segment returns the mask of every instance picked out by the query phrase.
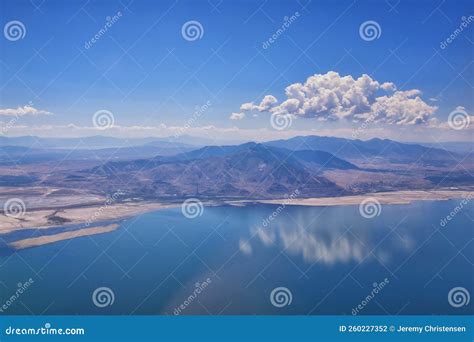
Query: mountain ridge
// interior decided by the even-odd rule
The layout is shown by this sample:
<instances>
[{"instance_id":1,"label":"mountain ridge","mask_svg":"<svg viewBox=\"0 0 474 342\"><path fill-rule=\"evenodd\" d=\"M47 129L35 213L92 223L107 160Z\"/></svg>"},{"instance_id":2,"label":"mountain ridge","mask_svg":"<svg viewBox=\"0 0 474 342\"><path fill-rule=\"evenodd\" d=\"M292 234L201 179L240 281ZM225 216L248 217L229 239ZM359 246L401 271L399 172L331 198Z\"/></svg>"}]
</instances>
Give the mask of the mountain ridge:
<instances>
[{"instance_id":1,"label":"mountain ridge","mask_svg":"<svg viewBox=\"0 0 474 342\"><path fill-rule=\"evenodd\" d=\"M467 156L459 166L456 160L460 155L415 144L405 144L385 139L373 139L366 141L312 136L308 137L297 137L263 143L249 142L237 145L208 146L182 151L179 147L167 154L156 155L152 145L116 149L88 150L66 150L30 149L18 147L0 147L0 154L15 151L15 159L9 164L15 166L21 165L22 173L8 172L0 176L0 184L14 186L22 185L83 189L94 193L107 194L114 193L119 189L125 191L130 198L173 200L178 198L195 197L210 199L234 199L283 198L298 189L298 197L313 197L336 196L369 192L411 189L429 189L438 186L460 186L473 184L474 180L469 171L474 169L474 163ZM8 154L2 163L8 163ZM61 167L56 167L56 161L60 162Z\"/></svg>"}]
</instances>

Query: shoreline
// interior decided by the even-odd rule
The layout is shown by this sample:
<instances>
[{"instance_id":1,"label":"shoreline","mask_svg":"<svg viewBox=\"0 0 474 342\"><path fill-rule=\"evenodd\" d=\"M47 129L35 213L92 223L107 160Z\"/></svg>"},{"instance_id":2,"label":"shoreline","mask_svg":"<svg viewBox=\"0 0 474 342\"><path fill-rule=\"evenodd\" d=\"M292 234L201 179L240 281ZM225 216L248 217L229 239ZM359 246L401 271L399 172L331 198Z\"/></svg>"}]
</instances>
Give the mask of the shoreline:
<instances>
[{"instance_id":1,"label":"shoreline","mask_svg":"<svg viewBox=\"0 0 474 342\"><path fill-rule=\"evenodd\" d=\"M115 230L119 227L119 224L111 224L109 225L82 229L59 233L50 235L46 235L38 237L22 239L9 243L9 246L17 250L40 246L57 242L67 240L88 236L106 233L111 232Z\"/></svg>"},{"instance_id":2,"label":"shoreline","mask_svg":"<svg viewBox=\"0 0 474 342\"><path fill-rule=\"evenodd\" d=\"M337 206L360 205L362 201L371 198L375 199L381 204L394 205L409 204L416 201L439 201L455 199L470 198L474 198L474 191L462 190L402 190L404 191L388 192L369 193L362 195L355 195L336 197L307 198L301 199L300 198L272 200L261 200L253 201L254 203L287 205L302 206Z\"/></svg>"},{"instance_id":3,"label":"shoreline","mask_svg":"<svg viewBox=\"0 0 474 342\"><path fill-rule=\"evenodd\" d=\"M26 211L23 216L17 218L4 215L0 215L0 235L10 233L24 229L47 229L73 226L82 224L86 228L93 228L89 225L100 225L101 222L122 220L152 211L176 207L178 204L171 204L148 202L136 202L138 203L116 204L107 206L103 204L94 206L86 206L78 208L69 208L65 209L57 208ZM52 217L63 220L65 222L60 224L50 221Z\"/></svg>"},{"instance_id":4,"label":"shoreline","mask_svg":"<svg viewBox=\"0 0 474 342\"><path fill-rule=\"evenodd\" d=\"M176 203L146 202L131 202L108 205L96 205L73 208L57 208L34 210L26 210L23 216L17 218L4 215L0 215L0 235L6 234L24 229L46 229L71 226L84 224L84 228L92 228L91 224L100 225L101 222L122 220L152 211L179 207L182 204ZM221 205L244 206L255 204L293 205L298 206L335 206L358 205L367 198L374 198L382 204L408 204L414 201L427 200L434 201L467 198L474 198L474 191L470 190L451 189L429 190L409 190L390 192L369 193L362 195L355 195L336 197L304 198L293 198L265 200L243 200L203 201L203 206L217 206Z\"/></svg>"}]
</instances>

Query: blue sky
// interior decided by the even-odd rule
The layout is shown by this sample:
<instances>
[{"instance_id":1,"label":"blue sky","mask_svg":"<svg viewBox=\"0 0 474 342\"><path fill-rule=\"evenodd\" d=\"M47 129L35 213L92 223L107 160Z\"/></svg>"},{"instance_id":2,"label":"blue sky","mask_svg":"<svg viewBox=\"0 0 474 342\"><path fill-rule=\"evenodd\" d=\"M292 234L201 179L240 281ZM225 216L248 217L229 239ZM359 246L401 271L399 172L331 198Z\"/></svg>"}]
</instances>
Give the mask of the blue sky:
<instances>
[{"instance_id":1,"label":"blue sky","mask_svg":"<svg viewBox=\"0 0 474 342\"><path fill-rule=\"evenodd\" d=\"M27 34L21 39L12 41L3 36L0 40L0 87L1 91L0 120L7 123L13 110L27 106L34 107L38 115L22 115L6 133L12 135L24 134L66 136L102 134L140 136L171 135L177 127L185 127L190 135L220 134L233 139L253 140L313 133L317 134L347 136L361 125L361 121L325 120L324 115L294 115L291 126L282 130L275 130L270 123L271 112L248 111L241 120L230 120L231 113L243 113L239 106L248 102L259 103L265 95L273 95L281 103L286 99L285 88L316 74L324 75L331 71L356 79L366 74L381 84L392 82L398 91L419 90L419 96L427 106L436 107L428 118L438 120L420 125L404 125L379 122L362 130L361 139L376 136L412 141L422 139L464 140L472 138L472 125L462 130L452 130L446 123L449 114L457 108L465 113L472 113L474 79L472 62L474 37L471 22L444 48L439 47L473 11L472 2L414 1L213 1L57 1L1 0L1 26L15 20L24 25ZM115 128L93 131L92 117L98 110L106 110L113 114ZM190 41L183 38L182 25L191 20L199 22L204 30L201 39ZM363 40L358 29L365 21L374 21L380 26L380 36L372 41ZM295 19L265 50L262 45L283 26L284 18L296 15ZM106 24L106 19L122 14L95 43L85 46ZM196 116L195 107L211 103L201 115Z\"/></svg>"}]
</instances>

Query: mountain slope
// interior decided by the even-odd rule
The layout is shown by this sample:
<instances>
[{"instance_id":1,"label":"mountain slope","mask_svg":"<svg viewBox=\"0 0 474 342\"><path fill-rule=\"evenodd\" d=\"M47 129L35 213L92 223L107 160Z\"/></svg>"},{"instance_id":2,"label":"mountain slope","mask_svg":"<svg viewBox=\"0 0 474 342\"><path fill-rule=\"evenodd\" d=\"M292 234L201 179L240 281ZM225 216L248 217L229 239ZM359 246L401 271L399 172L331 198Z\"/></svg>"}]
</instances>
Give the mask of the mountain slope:
<instances>
[{"instance_id":1,"label":"mountain slope","mask_svg":"<svg viewBox=\"0 0 474 342\"><path fill-rule=\"evenodd\" d=\"M112 194L120 190L126 192L129 199L180 200L191 197L214 199L239 199L284 198L292 194L302 197L338 196L347 194L471 185L474 179L471 171L474 165L468 158L463 164L453 163L450 152L428 148L414 144L407 144L377 139L366 141L348 141L338 138L298 137L293 139L259 144L253 142L234 146L210 146L174 155L162 155L149 158L149 154L155 155L155 147L148 144L142 154L138 153L139 147L132 147L128 149L80 150L69 152L62 150L35 150L16 147L0 148L6 156L17 155L20 159L3 163L13 163L13 167L0 174L0 183L9 186L33 185L80 189L102 194ZM364 157L342 158L335 155L353 155L364 150ZM31 164L14 165L24 160L22 155L28 156L31 151ZM334 153L317 150L316 147L334 150ZM61 163L57 164L58 157L64 158ZM288 146L289 148L275 147L270 145ZM22 172L14 172L18 167ZM46 162L50 158L55 161Z\"/></svg>"},{"instance_id":2,"label":"mountain slope","mask_svg":"<svg viewBox=\"0 0 474 342\"><path fill-rule=\"evenodd\" d=\"M435 166L446 166L450 163L462 160L463 156L437 148L423 146L416 144L407 144L385 139L381 139L375 138L367 141L357 140L353 140L331 137L309 136L300 136L285 140L278 140L266 142L265 145L274 147L283 148L296 151L301 150L318 150L331 153L340 158L352 161L366 161L386 163L399 163L403 164L416 163Z\"/></svg>"},{"instance_id":3,"label":"mountain slope","mask_svg":"<svg viewBox=\"0 0 474 342\"><path fill-rule=\"evenodd\" d=\"M208 146L172 157L173 160L185 160L202 159L210 157L220 157L243 152L254 149L254 150L258 149L263 153L267 153L280 158L281 161L296 159L303 163L308 167L316 167L324 169L332 168L339 169L357 169L358 167L342 159L338 158L332 154L327 152L314 150L304 150L292 151L288 149L268 146L264 144L259 144L252 142L241 144L242 145L220 146Z\"/></svg>"},{"instance_id":4,"label":"mountain slope","mask_svg":"<svg viewBox=\"0 0 474 342\"><path fill-rule=\"evenodd\" d=\"M230 147L225 155L222 150L206 149L197 155L193 152L176 157L160 157L130 161L109 162L101 166L70 174L64 174L58 178L56 185L92 188L109 193L118 189L128 192L134 196L145 198L181 198L185 197L216 198L282 198L296 192L299 197L342 195L344 190L320 175L286 150L276 149L253 143ZM345 168L351 165L339 160ZM309 161L309 155L303 156ZM329 154L324 155L330 158Z\"/></svg>"}]
</instances>

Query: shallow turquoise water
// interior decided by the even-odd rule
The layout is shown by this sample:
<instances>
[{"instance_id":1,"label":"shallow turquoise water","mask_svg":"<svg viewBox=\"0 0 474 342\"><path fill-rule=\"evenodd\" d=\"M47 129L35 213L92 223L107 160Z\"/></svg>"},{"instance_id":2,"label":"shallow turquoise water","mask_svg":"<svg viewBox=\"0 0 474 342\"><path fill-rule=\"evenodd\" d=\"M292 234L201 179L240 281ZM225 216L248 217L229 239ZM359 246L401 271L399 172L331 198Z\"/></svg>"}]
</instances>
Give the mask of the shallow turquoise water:
<instances>
[{"instance_id":1,"label":"shallow turquoise water","mask_svg":"<svg viewBox=\"0 0 474 342\"><path fill-rule=\"evenodd\" d=\"M473 314L472 302L457 308L448 303L448 292L455 287L464 287L472 296L474 292L473 204L469 203L442 228L439 222L459 204L459 200L435 202L416 202L409 205L384 205L379 216L369 219L361 217L358 206L330 207L287 207L282 210L274 205L205 207L201 217L186 219L179 208L148 213L122 222L119 229L114 232L71 240L13 252L5 248L6 241L32 235L32 231L4 237L0 260L0 303L6 303L18 288L17 284L32 278L34 283L3 310L3 314L173 314L267 314L350 314L370 294L374 296L358 309L358 314ZM103 307L95 306L91 295L99 287L110 287L114 297L113 304ZM281 307L272 304L271 291L282 286L292 296ZM263 220L274 212L279 212L267 225ZM374 284L378 286L383 282L385 286L373 295Z\"/></svg>"}]
</instances>

